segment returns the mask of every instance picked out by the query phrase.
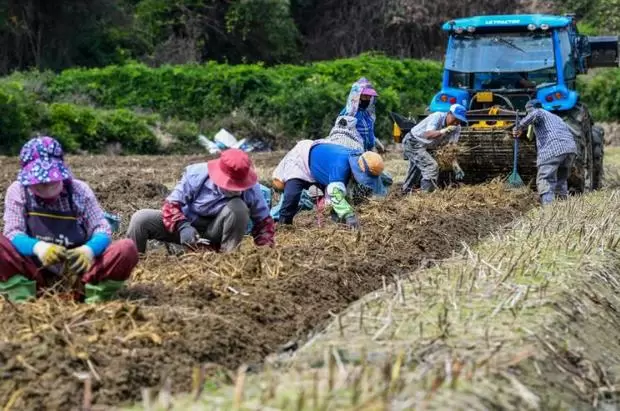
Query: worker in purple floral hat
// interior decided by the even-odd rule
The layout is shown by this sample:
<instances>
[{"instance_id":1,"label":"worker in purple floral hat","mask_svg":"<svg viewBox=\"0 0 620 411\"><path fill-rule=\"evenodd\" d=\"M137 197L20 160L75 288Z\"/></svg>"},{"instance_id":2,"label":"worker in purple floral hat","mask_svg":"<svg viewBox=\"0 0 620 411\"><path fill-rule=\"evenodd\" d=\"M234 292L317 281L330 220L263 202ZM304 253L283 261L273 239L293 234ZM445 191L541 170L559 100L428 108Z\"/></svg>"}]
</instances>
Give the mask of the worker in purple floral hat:
<instances>
[{"instance_id":1,"label":"worker in purple floral hat","mask_svg":"<svg viewBox=\"0 0 620 411\"><path fill-rule=\"evenodd\" d=\"M108 299L120 288L138 262L138 253L134 243L130 240L111 241L111 228L93 192L85 182L74 178L71 172L64 162L62 147L58 141L50 137L38 137L26 142L20 153L20 170L16 181L11 184L6 193L4 215L4 229L0 239L0 293L14 301L22 301L36 296L36 291L52 284L64 276L75 279L74 287L75 295L80 300L85 297L85 302L96 302Z\"/></svg>"}]
</instances>

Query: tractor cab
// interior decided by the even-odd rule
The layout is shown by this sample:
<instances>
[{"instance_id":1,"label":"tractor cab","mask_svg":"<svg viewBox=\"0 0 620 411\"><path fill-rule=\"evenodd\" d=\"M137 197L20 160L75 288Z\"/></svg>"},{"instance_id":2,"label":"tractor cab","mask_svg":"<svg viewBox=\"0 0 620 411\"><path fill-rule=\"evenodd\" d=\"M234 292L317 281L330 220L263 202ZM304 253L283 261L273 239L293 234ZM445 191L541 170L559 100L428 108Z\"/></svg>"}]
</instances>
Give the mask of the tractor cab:
<instances>
[{"instance_id":1,"label":"tractor cab","mask_svg":"<svg viewBox=\"0 0 620 411\"><path fill-rule=\"evenodd\" d=\"M458 102L471 111L489 110L493 108L522 112L527 101L535 97L545 103L549 110L566 110L572 108L577 100L576 85L576 75L584 70L586 53L577 53L578 47L584 44L577 32L572 19L568 17L537 15L519 15L515 16L481 16L449 21L442 28L450 34L446 52L442 89L433 99L429 107L430 111L446 111L451 104Z\"/></svg>"},{"instance_id":2,"label":"tractor cab","mask_svg":"<svg viewBox=\"0 0 620 411\"><path fill-rule=\"evenodd\" d=\"M576 79L578 74L585 74L590 67L618 67L618 37L586 37L578 33L576 21L572 15L559 16L543 15L508 15L504 16L479 16L448 21L442 27L449 35L445 58L442 90L434 96L428 108L430 112L447 111L450 105L457 102L474 111L494 108L522 112L528 100L535 98L543 102L544 108L550 111L560 112L573 109L577 102Z\"/></svg>"}]
</instances>

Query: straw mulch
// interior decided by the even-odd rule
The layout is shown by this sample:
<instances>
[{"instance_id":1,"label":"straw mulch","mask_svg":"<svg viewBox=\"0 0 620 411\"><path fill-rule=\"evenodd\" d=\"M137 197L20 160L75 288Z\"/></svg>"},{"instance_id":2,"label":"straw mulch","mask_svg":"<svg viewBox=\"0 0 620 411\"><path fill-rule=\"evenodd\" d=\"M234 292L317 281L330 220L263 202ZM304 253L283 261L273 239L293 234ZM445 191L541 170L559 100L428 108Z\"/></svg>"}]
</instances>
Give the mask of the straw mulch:
<instances>
[{"instance_id":1,"label":"straw mulch","mask_svg":"<svg viewBox=\"0 0 620 411\"><path fill-rule=\"evenodd\" d=\"M361 206L361 233L350 232L313 212L299 215L295 230L278 229L275 249L255 249L249 238L238 252L226 255L209 253L188 254L176 257L166 253L164 248L153 243L152 251L134 272L131 283L118 301L94 306L80 305L51 296L18 306L0 300L0 404L11 409L72 409L83 403L95 409L140 400L144 386L171 392L188 391L196 365L207 364L205 374L232 382L234 375L228 372L243 363L259 367L265 355L301 344L336 313L372 290L379 289L405 273L451 255L452 250L491 232L532 205L532 194L526 191L508 191L498 183L485 186L443 191L427 196L399 198L393 194L385 202L369 202ZM70 158L75 174L91 183L105 208L122 214L124 230L133 210L144 207L159 208L162 200L189 160L181 157L118 157ZM0 173L6 186L14 176L15 164L4 161ZM265 167L273 167L275 162L267 157Z\"/></svg>"}]
</instances>

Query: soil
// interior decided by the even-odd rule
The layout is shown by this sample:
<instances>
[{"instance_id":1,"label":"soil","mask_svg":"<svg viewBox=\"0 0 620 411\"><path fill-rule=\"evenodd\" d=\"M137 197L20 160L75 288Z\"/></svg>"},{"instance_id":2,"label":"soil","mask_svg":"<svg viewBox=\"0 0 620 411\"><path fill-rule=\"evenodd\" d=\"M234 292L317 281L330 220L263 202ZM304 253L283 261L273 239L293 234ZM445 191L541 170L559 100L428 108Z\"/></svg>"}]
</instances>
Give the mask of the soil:
<instances>
[{"instance_id":1,"label":"soil","mask_svg":"<svg viewBox=\"0 0 620 411\"><path fill-rule=\"evenodd\" d=\"M160 387L168 378L173 393L190 390L194 367L211 362L222 376L244 363L258 368L265 357L291 341L303 341L349 304L400 275L408 274L419 267L447 257L464 242L471 243L513 219L532 204L530 196L496 192L497 188L481 190L463 189L437 193L425 200L391 194L387 201L362 205L361 211L362 232L350 232L314 212L298 215L294 229L277 229L277 248L257 249L248 237L239 251L231 254L199 253L178 256L168 255L162 247L154 247L136 269L131 282L117 301L94 306L77 304L50 296L32 303L16 306L0 300L0 405L13 401L13 409L62 410L79 408L85 391L80 373L92 373L92 403L104 407L140 401L142 387ZM186 165L199 157L72 157L68 161L76 175L90 184L105 209L121 215L123 232L133 211L143 207L157 208ZM0 167L0 185L7 187L15 176L17 162L3 158ZM274 167L278 159L264 155L256 160L263 167Z\"/></svg>"}]
</instances>

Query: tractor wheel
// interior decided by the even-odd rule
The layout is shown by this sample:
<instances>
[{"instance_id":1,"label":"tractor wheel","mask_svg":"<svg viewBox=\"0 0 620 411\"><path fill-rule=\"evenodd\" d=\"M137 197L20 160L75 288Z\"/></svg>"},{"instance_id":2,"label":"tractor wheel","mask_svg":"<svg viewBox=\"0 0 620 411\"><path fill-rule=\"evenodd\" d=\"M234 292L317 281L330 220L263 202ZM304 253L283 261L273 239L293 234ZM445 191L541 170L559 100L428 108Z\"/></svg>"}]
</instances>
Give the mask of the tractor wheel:
<instances>
[{"instance_id":1,"label":"tractor wheel","mask_svg":"<svg viewBox=\"0 0 620 411\"><path fill-rule=\"evenodd\" d=\"M568 181L569 191L576 194L582 194L590 191L595 187L594 178L595 172L594 168L593 153L592 125L590 114L586 107L579 102L575 107L563 116L564 120L573 134L578 152L571 174Z\"/></svg>"},{"instance_id":2,"label":"tractor wheel","mask_svg":"<svg viewBox=\"0 0 620 411\"><path fill-rule=\"evenodd\" d=\"M597 125L593 125L592 129L593 145L593 158L594 168L593 185L593 189L597 190L602 188L603 184L604 172L603 162L604 158L604 130L601 126Z\"/></svg>"}]
</instances>

